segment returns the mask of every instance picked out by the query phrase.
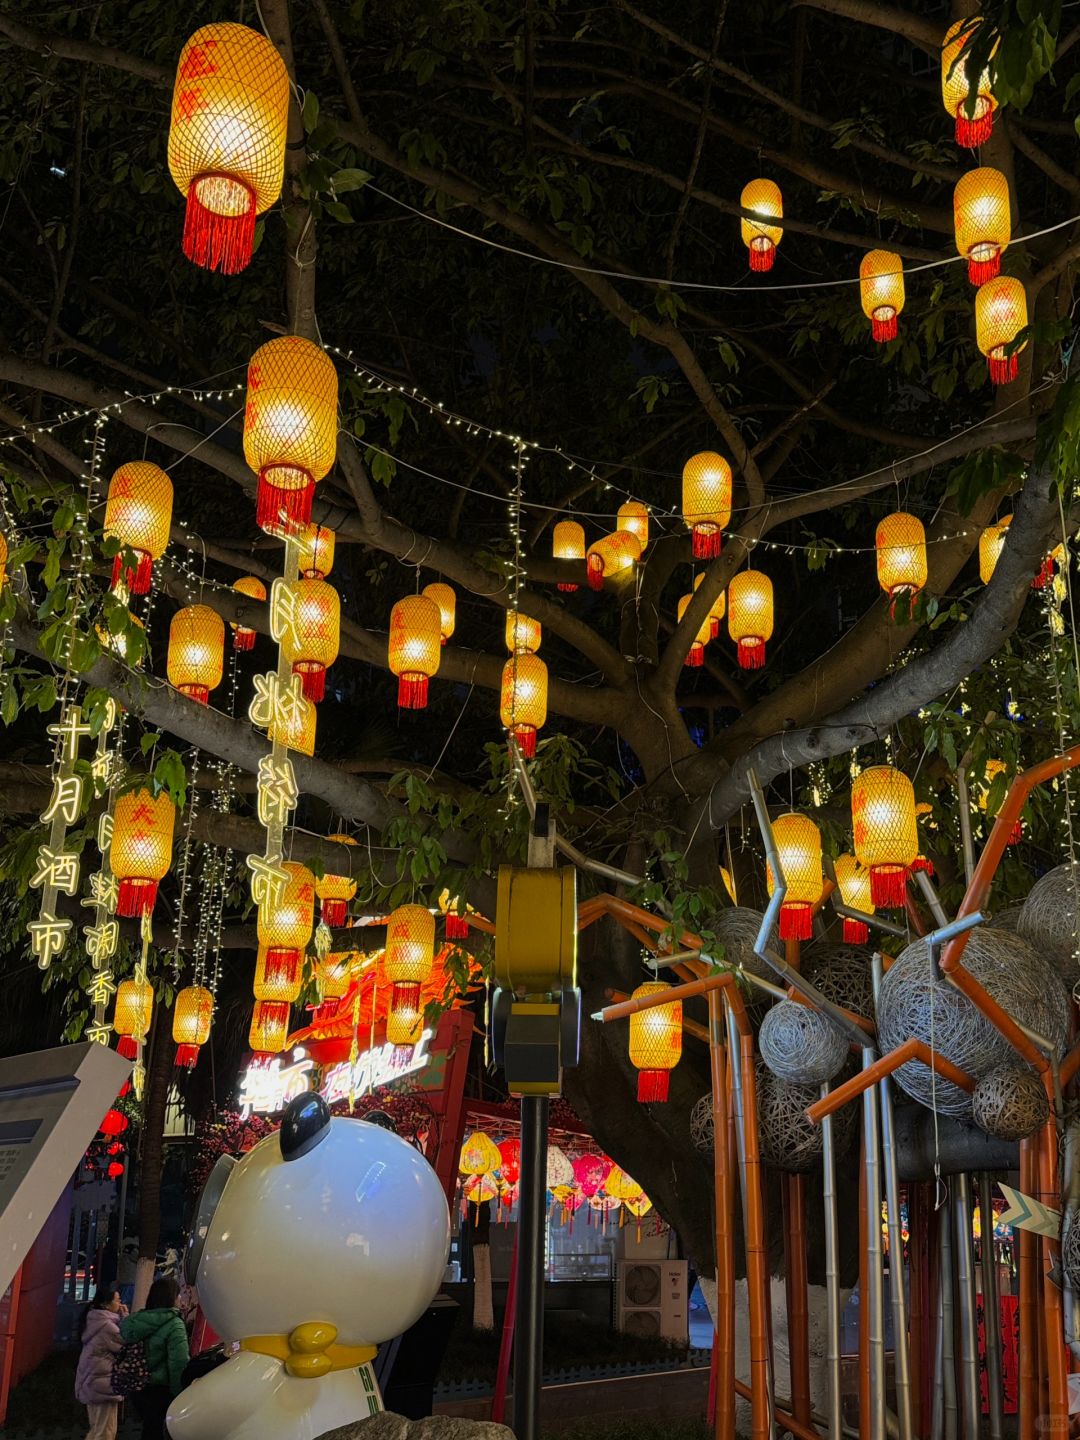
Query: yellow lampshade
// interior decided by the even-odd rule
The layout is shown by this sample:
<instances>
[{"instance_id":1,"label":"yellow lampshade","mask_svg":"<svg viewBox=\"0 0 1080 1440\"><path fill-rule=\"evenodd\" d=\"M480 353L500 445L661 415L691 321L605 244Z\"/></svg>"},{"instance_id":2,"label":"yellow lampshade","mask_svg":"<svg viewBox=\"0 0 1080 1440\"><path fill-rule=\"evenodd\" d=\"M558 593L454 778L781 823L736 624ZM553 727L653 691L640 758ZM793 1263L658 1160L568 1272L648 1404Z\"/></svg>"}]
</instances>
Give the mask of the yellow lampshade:
<instances>
[{"instance_id":1,"label":"yellow lampshade","mask_svg":"<svg viewBox=\"0 0 1080 1440\"><path fill-rule=\"evenodd\" d=\"M167 658L167 674L170 685L200 704L208 705L209 695L221 682L224 662L224 622L217 612L205 605L191 605L180 610L174 615L170 624Z\"/></svg>"},{"instance_id":2,"label":"yellow lampshade","mask_svg":"<svg viewBox=\"0 0 1080 1440\"><path fill-rule=\"evenodd\" d=\"M898 317L905 305L905 288L902 258L895 253L883 250L872 250L865 255L860 265L860 296L864 314L872 321L872 340L882 343L895 339L898 332Z\"/></svg>"},{"instance_id":3,"label":"yellow lampshade","mask_svg":"<svg viewBox=\"0 0 1080 1440\"><path fill-rule=\"evenodd\" d=\"M1028 324L1028 314L1026 292L1023 283L1015 277L1000 275L980 286L975 299L976 336L979 351L987 358L990 380L995 385L1007 384L1017 378L1019 349L1008 355L1005 350ZM1027 348L1025 342L1020 349Z\"/></svg>"},{"instance_id":4,"label":"yellow lampshade","mask_svg":"<svg viewBox=\"0 0 1080 1440\"><path fill-rule=\"evenodd\" d=\"M502 1157L496 1143L484 1131L477 1131L467 1136L462 1144L459 1156L459 1173L468 1176L485 1176L499 1169L502 1163Z\"/></svg>"},{"instance_id":5,"label":"yellow lampshade","mask_svg":"<svg viewBox=\"0 0 1080 1440\"><path fill-rule=\"evenodd\" d=\"M209 1038L212 1020L214 1000L210 991L203 986L193 985L182 989L176 994L173 1013L172 1037L177 1046L176 1061L177 1066L190 1069L195 1066L200 1048Z\"/></svg>"},{"instance_id":6,"label":"yellow lampshade","mask_svg":"<svg viewBox=\"0 0 1080 1440\"><path fill-rule=\"evenodd\" d=\"M955 236L958 253L968 259L968 275L972 284L981 286L999 274L1002 254L1009 244L1012 224L1008 183L1004 173L992 167L980 167L965 173L957 183L954 192L954 216Z\"/></svg>"},{"instance_id":7,"label":"yellow lampshade","mask_svg":"<svg viewBox=\"0 0 1080 1440\"><path fill-rule=\"evenodd\" d=\"M389 1013L412 1018L407 1022L413 1027L419 1018L421 987L430 976L434 960L435 918L426 908L418 905L403 905L394 910L388 918L386 929L386 945L383 957L383 976L392 987Z\"/></svg>"},{"instance_id":8,"label":"yellow lampshade","mask_svg":"<svg viewBox=\"0 0 1080 1440\"><path fill-rule=\"evenodd\" d=\"M245 576L233 583L233 589L239 593L264 603L267 598L266 586L262 580L253 576ZM235 651L250 651L254 646L256 633L254 629L230 622L233 633L233 644Z\"/></svg>"},{"instance_id":9,"label":"yellow lampshade","mask_svg":"<svg viewBox=\"0 0 1080 1440\"><path fill-rule=\"evenodd\" d=\"M330 952L324 959L315 958L313 967L320 1001L342 998L347 994L351 983L354 966L358 964L361 958L357 951Z\"/></svg>"},{"instance_id":10,"label":"yellow lampshade","mask_svg":"<svg viewBox=\"0 0 1080 1440\"><path fill-rule=\"evenodd\" d=\"M1009 514L983 530L980 536L979 547L979 573L982 584L988 584L996 568L1013 516Z\"/></svg>"},{"instance_id":11,"label":"yellow lampshade","mask_svg":"<svg viewBox=\"0 0 1080 1440\"><path fill-rule=\"evenodd\" d=\"M874 914L875 908L871 893L871 875L851 854L843 854L836 858L834 866L835 876L843 904L847 907L868 915ZM843 938L846 943L865 944L869 937L869 929L866 922L843 917Z\"/></svg>"},{"instance_id":12,"label":"yellow lampshade","mask_svg":"<svg viewBox=\"0 0 1080 1440\"><path fill-rule=\"evenodd\" d=\"M336 457L338 382L333 363L320 347L300 336L281 336L262 345L249 361L243 438L246 463L259 475L256 503L256 522L266 533L287 538L300 526L310 523L315 484L327 474Z\"/></svg>"},{"instance_id":13,"label":"yellow lampshade","mask_svg":"<svg viewBox=\"0 0 1080 1440\"><path fill-rule=\"evenodd\" d=\"M631 570L641 557L641 547L636 535L629 531L618 530L591 544L587 552L587 578L590 589L601 590L606 579Z\"/></svg>"},{"instance_id":14,"label":"yellow lampshade","mask_svg":"<svg viewBox=\"0 0 1080 1440\"><path fill-rule=\"evenodd\" d=\"M781 939L806 940L812 938L813 907L819 902L823 889L822 846L820 830L810 818L795 811L778 816L773 823L774 836L787 888L779 919L779 934ZM771 866L766 864L767 894L772 895L776 885Z\"/></svg>"},{"instance_id":15,"label":"yellow lampshade","mask_svg":"<svg viewBox=\"0 0 1080 1440\"><path fill-rule=\"evenodd\" d=\"M336 539L335 532L327 526L312 523L299 527L296 537L298 549L298 567L303 578L325 580L333 567Z\"/></svg>"},{"instance_id":16,"label":"yellow lampshade","mask_svg":"<svg viewBox=\"0 0 1080 1440\"><path fill-rule=\"evenodd\" d=\"M698 559L712 559L721 553L723 531L731 520L733 483L730 465L722 455L712 451L703 451L694 455L684 464L682 474L682 511L684 522L692 532L692 554Z\"/></svg>"},{"instance_id":17,"label":"yellow lampshade","mask_svg":"<svg viewBox=\"0 0 1080 1440\"><path fill-rule=\"evenodd\" d=\"M152 1018L154 997L152 987L147 979L131 978L119 983L115 994L113 1029L121 1038L118 1048L120 1053L129 1059L135 1058L138 1046L144 1043L149 1031Z\"/></svg>"},{"instance_id":18,"label":"yellow lampshade","mask_svg":"<svg viewBox=\"0 0 1080 1440\"><path fill-rule=\"evenodd\" d=\"M346 923L348 902L354 898L357 890L357 881L351 877L327 873L315 882L316 893L321 903L321 917L323 922L330 927L342 926ZM327 836L329 840L357 848L357 842L348 835L337 833Z\"/></svg>"},{"instance_id":19,"label":"yellow lampshade","mask_svg":"<svg viewBox=\"0 0 1080 1440\"><path fill-rule=\"evenodd\" d=\"M682 1002L677 1000L631 1014L629 1018L629 1058L638 1071L637 1100L642 1103L664 1102L668 1099L670 1072L677 1065L682 1053ZM661 982L650 982L635 988L631 998L638 999L661 994L672 987Z\"/></svg>"},{"instance_id":20,"label":"yellow lampshade","mask_svg":"<svg viewBox=\"0 0 1080 1440\"><path fill-rule=\"evenodd\" d=\"M883 518L877 526L875 540L878 583L894 605L898 597L906 595L912 601L927 582L927 559L925 530L918 518L906 512L896 512Z\"/></svg>"},{"instance_id":21,"label":"yellow lampshade","mask_svg":"<svg viewBox=\"0 0 1080 1440\"><path fill-rule=\"evenodd\" d=\"M314 920L315 881L311 871L301 864L284 860L283 865L288 877L281 898L276 902L268 902L259 906L257 913L257 934L259 944L267 949L267 960L272 972L275 964L299 969L302 955L311 938Z\"/></svg>"},{"instance_id":22,"label":"yellow lampshade","mask_svg":"<svg viewBox=\"0 0 1080 1440\"><path fill-rule=\"evenodd\" d=\"M290 1007L287 1002L265 1001L255 1001L249 1033L249 1046L257 1054L274 1055L284 1050L288 1036L290 1013Z\"/></svg>"},{"instance_id":23,"label":"yellow lampshade","mask_svg":"<svg viewBox=\"0 0 1080 1440\"><path fill-rule=\"evenodd\" d=\"M435 603L440 613L441 644L445 645L453 635L456 627L456 593L450 585L440 582L435 582L424 586L422 594Z\"/></svg>"},{"instance_id":24,"label":"yellow lampshade","mask_svg":"<svg viewBox=\"0 0 1080 1440\"><path fill-rule=\"evenodd\" d=\"M740 208L754 212L758 219L753 219L743 216L740 225L742 241L748 247L750 270L758 272L769 271L773 266L776 248L782 239L783 230L781 226L768 222L783 218L783 207L781 191L774 181L763 178L750 181L743 189L740 199Z\"/></svg>"},{"instance_id":25,"label":"yellow lampshade","mask_svg":"<svg viewBox=\"0 0 1080 1440\"><path fill-rule=\"evenodd\" d=\"M773 585L768 576L756 570L745 570L737 573L728 584L728 629L730 638L738 645L738 665L745 669L761 668L765 665L766 643L772 636L774 623Z\"/></svg>"},{"instance_id":26,"label":"yellow lampshade","mask_svg":"<svg viewBox=\"0 0 1080 1440\"><path fill-rule=\"evenodd\" d=\"M505 641L508 651L512 654L526 654L538 652L542 637L542 628L540 622L517 611L509 610L506 615L505 628Z\"/></svg>"},{"instance_id":27,"label":"yellow lampshade","mask_svg":"<svg viewBox=\"0 0 1080 1440\"><path fill-rule=\"evenodd\" d=\"M441 613L437 604L425 595L407 596L395 604L391 610L388 650L389 668L399 679L397 704L399 708L414 709L426 708L429 678L438 672L442 640Z\"/></svg>"},{"instance_id":28,"label":"yellow lampshade","mask_svg":"<svg viewBox=\"0 0 1080 1440\"><path fill-rule=\"evenodd\" d=\"M708 611L689 649L684 662L685 666L697 668L703 665L705 647L714 636L712 611ZM693 597L692 594L681 596L677 604L677 618L680 623Z\"/></svg>"},{"instance_id":29,"label":"yellow lampshade","mask_svg":"<svg viewBox=\"0 0 1080 1440\"><path fill-rule=\"evenodd\" d=\"M104 537L116 539L137 554L136 568L125 568L124 583L131 594L146 594L150 589L153 562L165 552L169 541L173 503L173 487L168 475L156 465L149 462L135 461L124 465L115 471L109 483L104 521ZM114 557L111 585L117 587L124 569L122 552Z\"/></svg>"},{"instance_id":30,"label":"yellow lampshade","mask_svg":"<svg viewBox=\"0 0 1080 1440\"><path fill-rule=\"evenodd\" d=\"M110 866L119 883L117 914L126 917L150 913L155 903L158 883L168 871L172 857L175 808L167 792L163 791L155 798L147 788L119 795L115 803L112 839L109 852Z\"/></svg>"},{"instance_id":31,"label":"yellow lampshade","mask_svg":"<svg viewBox=\"0 0 1080 1440\"><path fill-rule=\"evenodd\" d=\"M871 873L871 899L876 907L895 908L904 905L907 875L918 854L914 787L907 777L891 766L881 765L862 770L852 784L852 815L855 857Z\"/></svg>"},{"instance_id":32,"label":"yellow lampshade","mask_svg":"<svg viewBox=\"0 0 1080 1440\"><path fill-rule=\"evenodd\" d=\"M397 1006L392 1005L387 1014L386 1027L386 1038L388 1043L402 1049L415 1046L421 1040L423 1032L423 1015L419 1008L402 1004Z\"/></svg>"},{"instance_id":33,"label":"yellow lampshade","mask_svg":"<svg viewBox=\"0 0 1080 1440\"><path fill-rule=\"evenodd\" d=\"M978 79L973 115L969 119L967 103L970 91L965 62L961 55L982 19L980 15L957 20L946 33L941 55L941 83L943 104L948 114L954 118L956 144L965 148L976 148L986 143L992 132L993 118L997 103L992 92L989 68L984 69ZM998 49L996 41L992 53Z\"/></svg>"},{"instance_id":34,"label":"yellow lampshade","mask_svg":"<svg viewBox=\"0 0 1080 1440\"><path fill-rule=\"evenodd\" d=\"M584 528L577 522L568 520L556 523L553 529L553 558L567 560L584 560L586 551ZM580 587L575 583L559 582L558 590L572 593Z\"/></svg>"},{"instance_id":35,"label":"yellow lampshade","mask_svg":"<svg viewBox=\"0 0 1080 1440\"><path fill-rule=\"evenodd\" d=\"M631 499L620 506L617 513L617 529L633 533L638 539L642 554L647 546L649 537L649 510L643 503Z\"/></svg>"},{"instance_id":36,"label":"yellow lampshade","mask_svg":"<svg viewBox=\"0 0 1080 1440\"><path fill-rule=\"evenodd\" d=\"M293 673L300 675L305 698L317 704L324 698L326 671L338 657L340 637L340 601L337 591L325 580L299 579L289 583L286 588L291 597L293 622L284 629L281 644L285 659L292 665Z\"/></svg>"},{"instance_id":37,"label":"yellow lampshade","mask_svg":"<svg viewBox=\"0 0 1080 1440\"><path fill-rule=\"evenodd\" d=\"M280 738L287 748L309 756L314 755L317 723L317 708L313 702L304 699L301 695L299 705L291 706L287 715L284 731ZM276 726L272 721L268 727L268 739L273 743L278 737Z\"/></svg>"},{"instance_id":38,"label":"yellow lampshade","mask_svg":"<svg viewBox=\"0 0 1080 1440\"><path fill-rule=\"evenodd\" d=\"M514 738L522 754L527 758L535 756L538 730L546 723L547 713L548 676L546 664L536 654L519 654L507 660L503 668L500 701L500 720Z\"/></svg>"}]
</instances>

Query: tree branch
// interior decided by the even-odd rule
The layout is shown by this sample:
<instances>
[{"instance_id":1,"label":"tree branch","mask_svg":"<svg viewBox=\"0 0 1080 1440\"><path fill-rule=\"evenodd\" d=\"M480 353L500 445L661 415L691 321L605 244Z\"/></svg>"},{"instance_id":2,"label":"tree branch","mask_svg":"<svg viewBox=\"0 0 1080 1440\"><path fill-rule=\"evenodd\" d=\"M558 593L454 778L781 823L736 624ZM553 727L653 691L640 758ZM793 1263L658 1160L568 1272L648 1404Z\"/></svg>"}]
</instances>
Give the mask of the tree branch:
<instances>
[{"instance_id":1,"label":"tree branch","mask_svg":"<svg viewBox=\"0 0 1080 1440\"><path fill-rule=\"evenodd\" d=\"M118 70L134 75L157 87L166 88L173 84L174 70L114 48L28 27L8 14L0 13L0 33L20 48L33 51L45 58L53 56Z\"/></svg>"},{"instance_id":2,"label":"tree branch","mask_svg":"<svg viewBox=\"0 0 1080 1440\"><path fill-rule=\"evenodd\" d=\"M945 26L930 20L925 20L910 12L868 0L793 0L794 5L805 5L813 9L853 20L861 24L883 29L903 37L935 56L939 55L945 31Z\"/></svg>"}]
</instances>

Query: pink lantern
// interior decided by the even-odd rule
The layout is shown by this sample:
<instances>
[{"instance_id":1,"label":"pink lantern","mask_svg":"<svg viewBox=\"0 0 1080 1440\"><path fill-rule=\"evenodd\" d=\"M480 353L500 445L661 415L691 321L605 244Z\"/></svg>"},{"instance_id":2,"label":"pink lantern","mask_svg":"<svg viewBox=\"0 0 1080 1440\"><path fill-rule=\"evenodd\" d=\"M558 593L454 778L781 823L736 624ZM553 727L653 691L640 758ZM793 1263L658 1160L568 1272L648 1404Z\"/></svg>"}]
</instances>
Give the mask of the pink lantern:
<instances>
[{"instance_id":1,"label":"pink lantern","mask_svg":"<svg viewBox=\"0 0 1080 1440\"><path fill-rule=\"evenodd\" d=\"M579 1155L572 1163L575 1183L582 1196L587 1200L591 1200L600 1191L611 1168L611 1162L601 1155L590 1153Z\"/></svg>"}]
</instances>

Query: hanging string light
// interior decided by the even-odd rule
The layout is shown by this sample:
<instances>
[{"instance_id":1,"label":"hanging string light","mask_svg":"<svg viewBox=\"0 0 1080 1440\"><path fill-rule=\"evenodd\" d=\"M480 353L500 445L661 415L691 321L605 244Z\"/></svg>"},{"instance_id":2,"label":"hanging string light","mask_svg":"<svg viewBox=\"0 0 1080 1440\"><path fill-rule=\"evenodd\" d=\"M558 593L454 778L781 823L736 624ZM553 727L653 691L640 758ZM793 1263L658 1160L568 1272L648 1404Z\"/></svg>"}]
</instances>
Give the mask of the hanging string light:
<instances>
[{"instance_id":1,"label":"hanging string light","mask_svg":"<svg viewBox=\"0 0 1080 1440\"><path fill-rule=\"evenodd\" d=\"M265 602L267 598L267 590L262 580L254 576L244 576L234 582L232 589L260 602ZM230 622L233 633L233 648L237 651L248 651L254 648L256 633L254 629Z\"/></svg>"},{"instance_id":2,"label":"hanging string light","mask_svg":"<svg viewBox=\"0 0 1080 1440\"><path fill-rule=\"evenodd\" d=\"M876 907L895 908L904 905L907 876L919 852L913 785L906 776L891 766L879 765L863 770L852 782L852 817L855 855L860 864L871 872L871 899Z\"/></svg>"},{"instance_id":3,"label":"hanging string light","mask_svg":"<svg viewBox=\"0 0 1080 1440\"><path fill-rule=\"evenodd\" d=\"M642 555L647 547L649 536L649 511L647 506L638 501L631 499L622 504L617 511L616 529L634 534L638 540Z\"/></svg>"},{"instance_id":4,"label":"hanging string light","mask_svg":"<svg viewBox=\"0 0 1080 1440\"><path fill-rule=\"evenodd\" d=\"M723 456L713 451L702 451L692 456L684 464L682 474L682 515L692 535L692 552L695 559L713 559L721 553L722 533L731 520L733 487L731 467Z\"/></svg>"},{"instance_id":5,"label":"hanging string light","mask_svg":"<svg viewBox=\"0 0 1080 1440\"><path fill-rule=\"evenodd\" d=\"M296 536L298 554L297 561L301 577L307 579L325 580L333 568L336 537L334 531L326 526L310 523L298 528Z\"/></svg>"},{"instance_id":6,"label":"hanging string light","mask_svg":"<svg viewBox=\"0 0 1080 1440\"><path fill-rule=\"evenodd\" d=\"M203 986L191 985L180 990L175 997L172 1027L172 1037L177 1046L175 1064L180 1068L193 1069L197 1062L200 1047L206 1044L210 1034L214 1002L212 993Z\"/></svg>"},{"instance_id":7,"label":"hanging string light","mask_svg":"<svg viewBox=\"0 0 1080 1440\"><path fill-rule=\"evenodd\" d=\"M326 581L311 579L299 579L285 585L290 615L289 622L283 627L281 637L282 651L294 674L301 676L304 697L315 703L321 702L325 695L326 671L338 657L340 640L340 601L337 591Z\"/></svg>"},{"instance_id":8,"label":"hanging string light","mask_svg":"<svg viewBox=\"0 0 1080 1440\"><path fill-rule=\"evenodd\" d=\"M874 914L875 908L871 893L871 877L869 871L859 864L855 856L846 853L838 856L834 864L835 878L845 907L870 915ZM869 938L869 927L865 922L844 916L843 921L843 941L853 944L865 944Z\"/></svg>"},{"instance_id":9,"label":"hanging string light","mask_svg":"<svg viewBox=\"0 0 1080 1440\"><path fill-rule=\"evenodd\" d=\"M508 651L512 654L527 654L536 653L540 647L542 636L542 628L540 622L515 610L511 610L506 613L505 630L505 641Z\"/></svg>"},{"instance_id":10,"label":"hanging string light","mask_svg":"<svg viewBox=\"0 0 1080 1440\"><path fill-rule=\"evenodd\" d=\"M690 646L684 661L685 666L694 668L703 666L705 647L713 637L713 616L711 611L706 614L703 622ZM693 597L691 593L680 597L677 606L677 617L680 622Z\"/></svg>"},{"instance_id":11,"label":"hanging string light","mask_svg":"<svg viewBox=\"0 0 1080 1440\"><path fill-rule=\"evenodd\" d=\"M440 629L441 643L444 647L453 636L456 626L456 593L451 586L442 582L434 582L425 586L421 593L436 605L440 614Z\"/></svg>"},{"instance_id":12,"label":"hanging string light","mask_svg":"<svg viewBox=\"0 0 1080 1440\"><path fill-rule=\"evenodd\" d=\"M500 720L514 738L523 756L530 759L535 755L538 732L547 721L548 674L546 664L535 654L513 654L505 663L502 675L500 703Z\"/></svg>"},{"instance_id":13,"label":"hanging string light","mask_svg":"<svg viewBox=\"0 0 1080 1440\"><path fill-rule=\"evenodd\" d=\"M655 1006L631 1014L629 1028L629 1058L638 1071L637 1098L640 1103L667 1102L669 1094L670 1073L678 1063L682 1052L682 1002L675 1000L668 1004ZM667 991L672 987L662 982L649 982L636 988L632 993L632 999L650 997Z\"/></svg>"},{"instance_id":14,"label":"hanging string light","mask_svg":"<svg viewBox=\"0 0 1080 1440\"><path fill-rule=\"evenodd\" d=\"M357 892L357 882L348 875L326 873L316 881L316 893L321 903L321 921L330 928L346 925L349 903ZM357 847L357 841L346 834L337 833L327 836L328 840L352 847Z\"/></svg>"},{"instance_id":15,"label":"hanging string light","mask_svg":"<svg viewBox=\"0 0 1080 1440\"><path fill-rule=\"evenodd\" d=\"M860 264L860 293L863 312L872 323L872 339L880 344L896 339L898 332L898 317L905 305L905 287L902 258L895 253L883 250L873 250L866 254Z\"/></svg>"},{"instance_id":16,"label":"hanging string light","mask_svg":"<svg viewBox=\"0 0 1080 1440\"><path fill-rule=\"evenodd\" d=\"M424 906L409 904L396 908L387 920L383 970L385 979L392 987L387 1017L396 1017L411 1032L419 1017L422 986L430 977L434 960L435 918ZM403 1045L412 1041L394 1041Z\"/></svg>"},{"instance_id":17,"label":"hanging string light","mask_svg":"<svg viewBox=\"0 0 1080 1440\"><path fill-rule=\"evenodd\" d=\"M709 612L710 624L710 639L717 639L720 633L721 623L724 618L726 607L726 592L721 591ZM705 571L701 571L695 578L693 584L694 592L698 589L705 577Z\"/></svg>"},{"instance_id":18,"label":"hanging string light","mask_svg":"<svg viewBox=\"0 0 1080 1440\"><path fill-rule=\"evenodd\" d=\"M908 597L909 607L926 583L928 574L925 530L918 518L906 512L896 512L883 518L877 527L875 537L877 576L880 587L890 598L890 616L894 613L897 601L904 596Z\"/></svg>"},{"instance_id":19,"label":"hanging string light","mask_svg":"<svg viewBox=\"0 0 1080 1440\"><path fill-rule=\"evenodd\" d=\"M601 590L606 579L616 576L629 570L640 560L641 550L637 536L629 531L616 531L591 544L586 555L588 585L595 590Z\"/></svg>"},{"instance_id":20,"label":"hanging string light","mask_svg":"<svg viewBox=\"0 0 1080 1440\"><path fill-rule=\"evenodd\" d=\"M958 146L973 149L985 144L991 136L994 114L997 104L992 92L989 68L984 69L978 79L973 113L969 113L968 102L971 90L963 53L973 37L974 31L982 22L982 16L969 16L956 21L946 32L941 54L941 85L943 102L946 110L955 120L955 139ZM995 40L991 56L996 52L999 43Z\"/></svg>"},{"instance_id":21,"label":"hanging string light","mask_svg":"<svg viewBox=\"0 0 1080 1440\"><path fill-rule=\"evenodd\" d=\"M153 910L159 882L167 872L171 863L175 820L175 807L167 792L163 791L155 798L146 788L118 796L115 802L112 837L109 852L109 864L119 883L116 914L126 917L148 914Z\"/></svg>"},{"instance_id":22,"label":"hanging string light","mask_svg":"<svg viewBox=\"0 0 1080 1440\"><path fill-rule=\"evenodd\" d=\"M761 669L765 663L767 641L771 638L774 626L773 582L763 572L752 570L739 571L731 580L728 589L728 629L730 638L738 645L737 656L740 669Z\"/></svg>"},{"instance_id":23,"label":"hanging string light","mask_svg":"<svg viewBox=\"0 0 1080 1440\"><path fill-rule=\"evenodd\" d=\"M288 977L290 983L299 977L303 953L311 938L314 920L315 881L312 873L303 864L283 860L282 865L287 877L281 893L257 908L257 933L259 944L266 948L265 965L266 978Z\"/></svg>"},{"instance_id":24,"label":"hanging string light","mask_svg":"<svg viewBox=\"0 0 1080 1440\"><path fill-rule=\"evenodd\" d=\"M740 199L740 209L754 212L761 219L751 219L744 215L741 220L741 237L749 252L750 271L763 272L772 270L777 247L783 235L783 227L767 222L782 219L783 207L781 191L776 183L766 178L758 178L750 182L743 188Z\"/></svg>"},{"instance_id":25,"label":"hanging string light","mask_svg":"<svg viewBox=\"0 0 1080 1440\"><path fill-rule=\"evenodd\" d=\"M310 522L315 485L330 471L336 457L338 384L335 366L318 344L290 334L269 341L257 349L249 362L243 436L245 460L258 475L256 522L265 533L288 539L295 527Z\"/></svg>"},{"instance_id":26,"label":"hanging string light","mask_svg":"<svg viewBox=\"0 0 1080 1440\"><path fill-rule=\"evenodd\" d=\"M1018 377L1018 352L1026 347L1026 342L1010 353L1005 353L1028 323L1027 297L1023 283L1014 276L997 276L979 287L975 300L976 336L978 349L987 359L990 380L996 386L1010 383Z\"/></svg>"},{"instance_id":27,"label":"hanging string light","mask_svg":"<svg viewBox=\"0 0 1080 1440\"><path fill-rule=\"evenodd\" d=\"M153 563L164 554L169 542L173 503L173 487L167 474L156 465L146 461L134 461L122 466L114 472L108 487L104 523L104 538L118 540L122 546L135 552L138 562L134 569L124 566L122 550L114 558L111 584L114 589L120 584L122 572L126 590L135 595L146 594L150 590Z\"/></svg>"},{"instance_id":28,"label":"hanging string light","mask_svg":"<svg viewBox=\"0 0 1080 1440\"><path fill-rule=\"evenodd\" d=\"M442 642L441 613L434 601L423 595L407 596L395 604L391 612L388 647L388 667L398 678L397 707L407 709L421 709L427 706L429 679L438 672Z\"/></svg>"},{"instance_id":29,"label":"hanging string light","mask_svg":"<svg viewBox=\"0 0 1080 1440\"><path fill-rule=\"evenodd\" d=\"M224 660L224 622L217 612L205 605L191 605L176 612L170 624L167 658L167 674L169 682L174 688L202 705L208 705L210 691L215 690L222 680Z\"/></svg>"},{"instance_id":30,"label":"hanging string light","mask_svg":"<svg viewBox=\"0 0 1080 1440\"><path fill-rule=\"evenodd\" d=\"M553 528L552 551L554 559L571 560L583 560L586 554L585 531L580 523L570 520L557 522ZM559 582L557 588L561 591L571 593L577 591L579 587L576 583Z\"/></svg>"},{"instance_id":31,"label":"hanging string light","mask_svg":"<svg viewBox=\"0 0 1080 1440\"><path fill-rule=\"evenodd\" d=\"M1001 171L991 167L980 167L965 173L957 183L954 192L954 222L956 246L959 254L968 259L968 276L972 284L980 286L1000 274L1001 256L1010 242L1012 225L1008 181Z\"/></svg>"},{"instance_id":32,"label":"hanging string light","mask_svg":"<svg viewBox=\"0 0 1080 1440\"><path fill-rule=\"evenodd\" d=\"M820 829L808 816L795 812L779 815L773 823L774 836L787 888L779 919L779 938L804 941L812 938L813 907L820 901L823 889L822 846ZM771 866L766 864L767 894L772 895L776 885Z\"/></svg>"},{"instance_id":33,"label":"hanging string light","mask_svg":"<svg viewBox=\"0 0 1080 1440\"><path fill-rule=\"evenodd\" d=\"M153 989L144 974L119 982L116 991L113 1024L114 1031L120 1037L117 1047L119 1053L126 1059L135 1060L149 1032L153 1010Z\"/></svg>"}]
</instances>

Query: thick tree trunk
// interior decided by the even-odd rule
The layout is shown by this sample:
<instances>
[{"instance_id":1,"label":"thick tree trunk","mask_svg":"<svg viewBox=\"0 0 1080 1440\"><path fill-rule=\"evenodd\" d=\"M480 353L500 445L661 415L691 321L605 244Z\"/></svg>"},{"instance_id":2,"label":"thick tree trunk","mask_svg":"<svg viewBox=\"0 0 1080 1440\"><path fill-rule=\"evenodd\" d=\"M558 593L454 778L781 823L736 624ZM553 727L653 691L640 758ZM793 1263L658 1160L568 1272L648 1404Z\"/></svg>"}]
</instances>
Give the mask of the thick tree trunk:
<instances>
[{"instance_id":1,"label":"thick tree trunk","mask_svg":"<svg viewBox=\"0 0 1080 1440\"><path fill-rule=\"evenodd\" d=\"M490 1239L490 1201L470 1208L471 1247L473 1278L473 1326L475 1330L490 1331L494 1330L494 1319Z\"/></svg>"},{"instance_id":2,"label":"thick tree trunk","mask_svg":"<svg viewBox=\"0 0 1080 1440\"><path fill-rule=\"evenodd\" d=\"M161 1182L164 1154L163 1138L168 1093L172 1072L173 1048L167 1012L156 1006L144 1096L139 1162L139 1257L137 1263L133 1310L143 1309L154 1276L161 1224Z\"/></svg>"}]
</instances>

